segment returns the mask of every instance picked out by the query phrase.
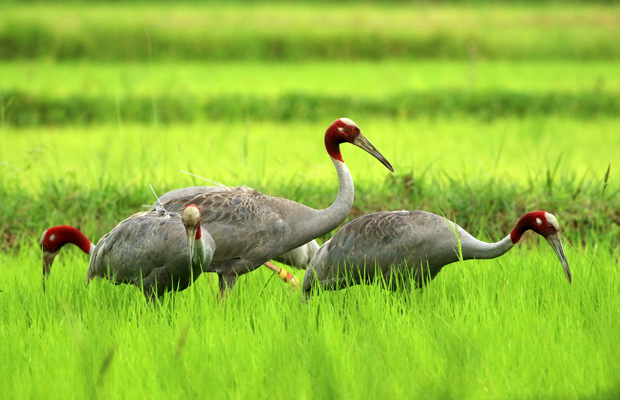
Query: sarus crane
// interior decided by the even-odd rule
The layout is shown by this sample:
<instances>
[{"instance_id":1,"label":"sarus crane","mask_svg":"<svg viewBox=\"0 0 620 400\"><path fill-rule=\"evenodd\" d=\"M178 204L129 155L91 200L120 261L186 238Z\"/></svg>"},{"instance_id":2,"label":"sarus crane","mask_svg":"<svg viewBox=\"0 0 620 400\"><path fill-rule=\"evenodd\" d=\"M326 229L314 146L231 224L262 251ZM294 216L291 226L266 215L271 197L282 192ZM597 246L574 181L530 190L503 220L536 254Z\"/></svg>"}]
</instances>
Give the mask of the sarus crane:
<instances>
[{"instance_id":1,"label":"sarus crane","mask_svg":"<svg viewBox=\"0 0 620 400\"><path fill-rule=\"evenodd\" d=\"M317 210L287 199L265 195L256 190L245 187L236 187L220 192L202 194L178 198L162 203L165 208L171 211L177 211L188 203L194 203L200 208L203 224L212 235L216 245L216 249L209 270L218 273L220 293L224 294L226 290L233 287L238 276L252 271L270 260L302 245L334 229L348 216L354 200L354 185L349 171L343 160L340 150L340 143L350 143L363 149L372 155L391 171L392 167L385 157L363 136L357 124L348 118L340 118L327 128L324 138L325 148L333 163L339 179L339 191L336 199L330 207L322 210Z\"/></svg>"},{"instance_id":2,"label":"sarus crane","mask_svg":"<svg viewBox=\"0 0 620 400\"><path fill-rule=\"evenodd\" d=\"M526 231L532 230L545 238L554 250L561 263L569 283L571 283L571 273L564 253L557 219L550 213L543 211L530 212L522 217L508 236L496 243L489 243L478 240L455 223L441 216L427 211L394 211L378 212L358 217L346 224L328 241L324 243L311 261L304 278L303 293L308 298L313 288L320 287L326 290L336 290L380 277L393 286L409 277L418 286L435 277L444 266L459 260L459 244L463 260L474 259L491 259L503 255L515 245Z\"/></svg>"},{"instance_id":3,"label":"sarus crane","mask_svg":"<svg viewBox=\"0 0 620 400\"><path fill-rule=\"evenodd\" d=\"M300 269L305 269L319 247L318 243L314 239L309 242L280 255L271 258L278 262ZM166 203L179 198L185 198L191 201L197 195L213 193L221 193L231 189L223 185L218 186L197 186L175 189L162 194L151 207L154 208L161 204ZM292 287L299 288L301 285L297 278L283 268L279 268L268 260L264 265L275 273L285 282L290 283Z\"/></svg>"},{"instance_id":4,"label":"sarus crane","mask_svg":"<svg viewBox=\"0 0 620 400\"><path fill-rule=\"evenodd\" d=\"M171 290L183 290L196 280L210 263L215 249L215 244L209 233L201 227L199 208L195 205L187 205L181 214L167 212L161 209L137 213L119 223L113 230L103 236L95 246L86 236L76 228L69 226L57 226L47 229L41 236L40 243L43 253L43 260L44 287L55 257L63 246L68 243L74 244L91 257L86 279L87 283L97 277L107 278L116 284L127 283L141 287L147 298L153 298Z\"/></svg>"},{"instance_id":5,"label":"sarus crane","mask_svg":"<svg viewBox=\"0 0 620 400\"><path fill-rule=\"evenodd\" d=\"M309 262L320 247L314 239L307 243L272 259L276 261L300 269L306 269ZM158 197L160 198L150 207L155 208L161 203L165 203L177 198L186 197L192 197L201 194L221 192L231 189L225 186L194 186L171 190Z\"/></svg>"}]
</instances>

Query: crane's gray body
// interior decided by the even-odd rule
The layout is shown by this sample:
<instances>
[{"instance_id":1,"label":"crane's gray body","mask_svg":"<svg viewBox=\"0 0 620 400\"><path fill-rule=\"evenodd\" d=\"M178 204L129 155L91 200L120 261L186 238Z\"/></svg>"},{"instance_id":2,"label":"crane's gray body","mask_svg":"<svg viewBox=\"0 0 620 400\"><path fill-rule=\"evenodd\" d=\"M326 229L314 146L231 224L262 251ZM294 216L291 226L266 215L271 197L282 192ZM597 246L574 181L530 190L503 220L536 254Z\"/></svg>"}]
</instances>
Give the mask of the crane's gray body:
<instances>
[{"instance_id":1,"label":"crane's gray body","mask_svg":"<svg viewBox=\"0 0 620 400\"><path fill-rule=\"evenodd\" d=\"M352 206L354 195L354 187L349 170L343 162L332 158L340 183L337 199L331 206L323 210L317 210L287 199L265 195L256 190L245 187L224 188L226 190L176 198L162 204L167 211L180 211L188 204L196 204L201 212L202 224L212 236L215 242L216 248L209 271L218 273L220 280L220 289L232 288L238 276L252 271L271 259L303 245L316 238L336 228L347 216Z\"/></svg>"},{"instance_id":2,"label":"crane's gray body","mask_svg":"<svg viewBox=\"0 0 620 400\"><path fill-rule=\"evenodd\" d=\"M378 212L359 217L346 224L328 241L319 250L311 261L304 280L303 287L304 292L309 292L315 285L334 290L382 276L386 282L394 284L402 277L412 278L417 285L434 278L444 266L459 260L459 240L463 259L498 257L513 246L508 237L501 241L501 247L480 241L472 236L459 226L443 217L435 214L423 211L396 211L394 212Z\"/></svg>"},{"instance_id":3,"label":"crane's gray body","mask_svg":"<svg viewBox=\"0 0 620 400\"><path fill-rule=\"evenodd\" d=\"M120 223L111 231L100 239L92 253L86 280L96 277L105 277L117 284L129 283L143 288L144 293L148 295L155 293L160 295L169 290L184 290L199 276L210 263L215 247L214 241L205 229L201 229L201 244L196 243L192 264L192 271L189 270L189 254L186 229L179 214L155 210L135 214Z\"/></svg>"},{"instance_id":4,"label":"crane's gray body","mask_svg":"<svg viewBox=\"0 0 620 400\"><path fill-rule=\"evenodd\" d=\"M210 272L217 272L229 287L233 286L237 277L253 270L268 261L308 242L313 236L299 234L305 232L288 221L302 221L310 219L316 210L286 199L264 195L256 190L244 187L235 187L222 192L208 193L177 198L162 204L167 211L179 211L187 204L196 204L201 210L202 225L208 230L214 239L216 248L212 262L208 268ZM336 227L340 222L336 222L327 232Z\"/></svg>"},{"instance_id":5,"label":"crane's gray body","mask_svg":"<svg viewBox=\"0 0 620 400\"><path fill-rule=\"evenodd\" d=\"M275 256L272 259L291 266L297 268L305 269L319 247L318 243L314 240L312 240L283 254ZM196 186L177 189L164 193L152 206L153 209L160 204L164 204L181 198L192 199L197 196L205 194L223 193L231 189L226 187L212 186ZM253 189L246 188L248 191ZM183 205L191 204L189 203Z\"/></svg>"}]
</instances>

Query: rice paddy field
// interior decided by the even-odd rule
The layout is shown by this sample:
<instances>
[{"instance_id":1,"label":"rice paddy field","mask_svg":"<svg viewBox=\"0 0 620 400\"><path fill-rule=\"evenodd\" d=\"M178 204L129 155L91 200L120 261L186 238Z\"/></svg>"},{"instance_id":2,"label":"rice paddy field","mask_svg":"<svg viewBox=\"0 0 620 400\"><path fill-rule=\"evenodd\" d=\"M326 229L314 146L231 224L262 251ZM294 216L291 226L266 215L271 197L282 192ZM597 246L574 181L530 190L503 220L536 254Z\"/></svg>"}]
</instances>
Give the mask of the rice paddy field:
<instances>
[{"instance_id":1,"label":"rice paddy field","mask_svg":"<svg viewBox=\"0 0 620 400\"><path fill-rule=\"evenodd\" d=\"M166 3L6 2L0 14L0 383L3 399L162 398L372 399L376 398L561 399L620 398L620 179L620 7L608 2L438 2L414 4L396 1L358 5L319 3ZM385 290L380 282L336 292L320 293L307 303L263 267L242 277L225 301L218 301L216 277L205 274L184 292L164 295L156 305L148 303L136 287L99 280L84 284L89 259L75 247L64 247L42 292L40 234L51 225L77 225L94 243L120 221L155 201L149 183L158 192L205 183L180 169L232 186L241 184L317 208L329 207L337 195L337 178L323 145L324 130L338 117L349 117L394 166L394 174L358 148L341 146L356 185L356 201L348 219L377 210L421 209L446 215L483 240L501 240L525 212L544 209L558 217L574 282L570 286L552 249L532 232L501 259L452 263L422 290L404 293Z\"/></svg>"}]
</instances>

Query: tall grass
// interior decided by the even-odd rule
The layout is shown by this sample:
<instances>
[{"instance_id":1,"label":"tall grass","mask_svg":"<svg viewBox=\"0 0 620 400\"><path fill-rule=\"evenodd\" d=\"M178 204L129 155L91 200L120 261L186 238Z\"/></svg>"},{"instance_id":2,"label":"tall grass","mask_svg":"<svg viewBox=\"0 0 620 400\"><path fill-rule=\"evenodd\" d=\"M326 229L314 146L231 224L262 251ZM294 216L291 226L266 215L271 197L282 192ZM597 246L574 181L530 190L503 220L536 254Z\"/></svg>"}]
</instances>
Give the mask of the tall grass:
<instances>
[{"instance_id":1,"label":"tall grass","mask_svg":"<svg viewBox=\"0 0 620 400\"><path fill-rule=\"evenodd\" d=\"M173 185L196 183L195 178L179 173L177 169L184 169L230 185L237 185L251 182L267 188L282 186L317 186L334 182L335 174L324 149L323 138L326 129L339 115L334 116L321 122L285 123L261 122L208 122L191 125L174 125L160 131L144 125L122 124L122 133L118 126L66 127L23 129L5 128L2 181L18 183L35 194L42 185L54 180L73 181L93 189L107 186L140 185L153 183L159 191ZM467 182L467 176L526 184L531 180L533 185L546 178L547 174L560 161L552 186L561 178L571 179L574 174L576 186L585 174L587 178L594 176L601 182L598 191L602 190L602 180L610 163L609 191L617 190L614 168L619 146L615 118L601 118L594 121L561 117L537 118L509 118L488 122L472 118L368 119L361 115L349 115L375 145L393 163L400 174L412 172L417 176L426 176L428 181L447 175ZM342 153L358 183L384 181L389 174L376 160L352 146L344 144Z\"/></svg>"},{"instance_id":2,"label":"tall grass","mask_svg":"<svg viewBox=\"0 0 620 400\"><path fill-rule=\"evenodd\" d=\"M537 249L518 247L498 260L461 262L447 267L426 289L408 294L391 293L376 285L357 287L339 292L326 292L306 304L263 270L244 276L224 303L217 303L215 282L205 275L183 293L165 296L160 304L151 307L136 288L95 281L87 288L83 284L87 258L75 250L63 249L44 293L41 289L40 262L34 240L26 240L18 257L0 253L3 272L0 276L1 355L0 384L8 398L100 398L133 397L165 398L181 396L299 398L434 398L457 397L480 398L580 398L584 397L615 398L618 394L618 309L615 305L618 291L617 250L609 252L609 241L588 239L584 247L565 249L574 274L573 286L567 284L555 255L544 243Z\"/></svg>"},{"instance_id":3,"label":"tall grass","mask_svg":"<svg viewBox=\"0 0 620 400\"><path fill-rule=\"evenodd\" d=\"M155 129L151 127L129 125L96 127L86 130L80 128L46 129L5 129L0 187L6 198L0 203L0 229L9 248L20 235L37 236L48 226L67 223L79 225L95 241L123 218L154 201L149 184L159 193L175 188L205 183L178 171L183 169L232 186L244 184L270 194L289 198L316 208L326 207L334 200L337 189L335 174L323 147L322 136L328 123L290 124L258 123L213 123ZM509 119L488 123L475 119L361 120L354 116L366 135L396 168L396 174L389 173L373 158L351 146L343 145L343 153L356 183L356 199L351 216L379 210L419 208L456 216L458 222L474 233L482 231L496 239L505 234L521 214L536 209L545 209L556 214L562 224L575 234L591 228L613 235L618 240L620 189L613 164L620 148L615 119L599 119L596 124L578 119ZM589 140L583 141L583 131L589 132Z\"/></svg>"}]
</instances>

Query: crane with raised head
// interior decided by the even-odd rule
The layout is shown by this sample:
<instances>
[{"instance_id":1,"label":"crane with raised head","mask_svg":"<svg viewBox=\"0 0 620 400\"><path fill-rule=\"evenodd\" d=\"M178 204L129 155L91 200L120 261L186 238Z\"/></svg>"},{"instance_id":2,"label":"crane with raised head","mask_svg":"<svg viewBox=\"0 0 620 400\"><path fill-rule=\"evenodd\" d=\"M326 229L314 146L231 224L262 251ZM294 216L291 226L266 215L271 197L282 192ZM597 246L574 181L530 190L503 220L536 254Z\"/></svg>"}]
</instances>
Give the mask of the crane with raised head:
<instances>
[{"instance_id":1,"label":"crane with raised head","mask_svg":"<svg viewBox=\"0 0 620 400\"><path fill-rule=\"evenodd\" d=\"M146 297L153 298L171 290L185 290L210 264L215 248L215 244L209 233L200 226L200 211L196 205L188 205L183 209L182 214L167 212L161 209L137 213L121 222L94 245L85 235L76 228L67 225L51 227L42 234L40 242L43 253L43 271L44 287L55 257L64 245L70 243L75 245L91 256L86 279L87 283L97 277L106 278L117 284L128 283L141 287Z\"/></svg>"},{"instance_id":2,"label":"crane with raised head","mask_svg":"<svg viewBox=\"0 0 620 400\"><path fill-rule=\"evenodd\" d=\"M212 235L216 245L216 249L209 270L218 273L220 293L232 288L236 281L237 277L253 270L272 259L300 246L334 229L348 216L354 200L354 185L349 171L343 160L340 150L340 143L350 143L367 151L393 172L392 166L383 156L362 134L356 123L347 118L340 118L327 128L324 139L325 148L333 163L339 179L339 188L337 197L333 204L326 209L318 210L287 199L265 195L256 190L245 187L234 187L224 191L177 198L161 204L170 211L178 210L188 203L194 203L200 208L203 224Z\"/></svg>"},{"instance_id":3,"label":"crane with raised head","mask_svg":"<svg viewBox=\"0 0 620 400\"><path fill-rule=\"evenodd\" d=\"M518 222L512 232L499 242L489 243L477 239L455 223L433 213L418 211L405 211L378 212L358 217L346 224L328 241L322 246L312 259L304 277L303 292L307 297L316 286L328 290L336 290L380 277L395 286L404 279L411 278L418 287L435 277L444 266L460 260L477 259L491 259L503 255L515 245L526 231L531 230L544 237L554 250L562 265L567 279L571 284L571 273L565 256L559 231L559 224L554 215L544 211L526 213Z\"/></svg>"}]
</instances>

